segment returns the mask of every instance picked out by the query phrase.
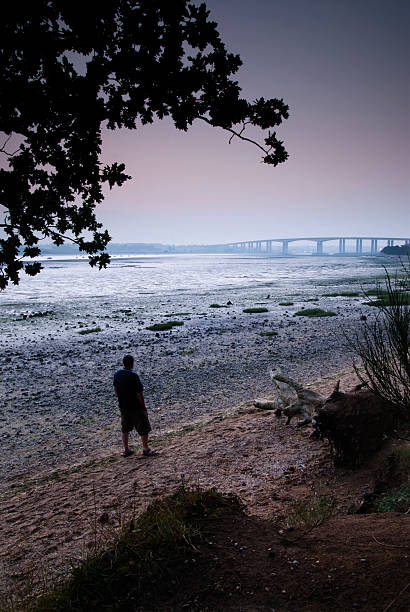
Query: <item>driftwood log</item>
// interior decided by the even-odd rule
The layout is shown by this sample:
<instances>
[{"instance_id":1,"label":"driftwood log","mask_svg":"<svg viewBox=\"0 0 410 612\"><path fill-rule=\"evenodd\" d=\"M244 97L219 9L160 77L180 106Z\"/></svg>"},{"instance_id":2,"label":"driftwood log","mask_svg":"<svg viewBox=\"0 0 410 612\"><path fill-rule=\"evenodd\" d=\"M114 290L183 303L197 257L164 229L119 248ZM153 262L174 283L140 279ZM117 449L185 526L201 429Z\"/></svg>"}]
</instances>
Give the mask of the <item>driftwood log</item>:
<instances>
[{"instance_id":1,"label":"driftwood log","mask_svg":"<svg viewBox=\"0 0 410 612\"><path fill-rule=\"evenodd\" d=\"M286 415L288 425L295 415L303 418L297 425L302 426L312 423L314 430L311 437L329 440L334 465L354 468L359 466L381 447L383 440L392 433L396 425L397 411L392 404L382 399L369 390L363 390L363 383L347 393L340 391L338 380L331 395L327 398L303 386L289 378L278 369L273 369L270 373L275 393L275 398L255 400L254 405L262 409L274 410L277 416Z\"/></svg>"},{"instance_id":2,"label":"driftwood log","mask_svg":"<svg viewBox=\"0 0 410 612\"><path fill-rule=\"evenodd\" d=\"M286 424L290 424L292 417L299 416L304 419L298 423L298 427L310 424L317 408L323 405L326 400L326 398L315 392L304 387L284 374L278 369L272 369L270 372L270 377L273 384L276 397L272 400L260 399L254 401L254 405L259 408L271 410L275 410L277 416L285 415L288 418Z\"/></svg>"}]
</instances>

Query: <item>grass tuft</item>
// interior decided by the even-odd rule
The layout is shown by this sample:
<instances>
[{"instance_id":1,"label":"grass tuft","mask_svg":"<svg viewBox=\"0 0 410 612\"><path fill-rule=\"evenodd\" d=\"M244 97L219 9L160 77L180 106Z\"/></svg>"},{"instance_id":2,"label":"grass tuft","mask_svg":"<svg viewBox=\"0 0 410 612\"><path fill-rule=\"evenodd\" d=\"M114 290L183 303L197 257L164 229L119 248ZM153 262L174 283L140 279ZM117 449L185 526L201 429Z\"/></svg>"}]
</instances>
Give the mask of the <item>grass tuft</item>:
<instances>
[{"instance_id":1,"label":"grass tuft","mask_svg":"<svg viewBox=\"0 0 410 612\"><path fill-rule=\"evenodd\" d=\"M286 301L282 302L279 302L279 305L282 306L290 306L294 305L294 302Z\"/></svg>"},{"instance_id":2,"label":"grass tuft","mask_svg":"<svg viewBox=\"0 0 410 612\"><path fill-rule=\"evenodd\" d=\"M299 502L295 502L291 508L285 519L286 525L289 527L295 527L299 528L310 527L321 524L325 520L329 518L336 513L336 507L337 503L335 498L331 495L319 495L313 497L310 499Z\"/></svg>"},{"instance_id":3,"label":"grass tuft","mask_svg":"<svg viewBox=\"0 0 410 612\"><path fill-rule=\"evenodd\" d=\"M316 317L322 317L337 316L337 314L331 311L325 311L319 308L313 308L311 309L304 309L296 312L294 316Z\"/></svg>"},{"instance_id":4,"label":"grass tuft","mask_svg":"<svg viewBox=\"0 0 410 612\"><path fill-rule=\"evenodd\" d=\"M361 294L358 292L334 292L336 293L332 293L322 294L322 297L360 297Z\"/></svg>"},{"instance_id":5,"label":"grass tuft","mask_svg":"<svg viewBox=\"0 0 410 612\"><path fill-rule=\"evenodd\" d=\"M410 485L406 485L393 491L377 499L374 504L375 510L380 513L387 512L399 512L406 513L410 508Z\"/></svg>"},{"instance_id":6,"label":"grass tuft","mask_svg":"<svg viewBox=\"0 0 410 612\"><path fill-rule=\"evenodd\" d=\"M213 308L228 308L228 305L222 305L217 303L213 303L208 307Z\"/></svg>"},{"instance_id":7,"label":"grass tuft","mask_svg":"<svg viewBox=\"0 0 410 612\"><path fill-rule=\"evenodd\" d=\"M190 314L191 313L185 312L179 312L177 313L164 314L166 315L164 316L170 318L168 317L182 316L186 316Z\"/></svg>"},{"instance_id":8,"label":"grass tuft","mask_svg":"<svg viewBox=\"0 0 410 612\"><path fill-rule=\"evenodd\" d=\"M252 308L247 308L243 309L243 312L246 313L263 313L268 312L268 309L263 307L254 307Z\"/></svg>"},{"instance_id":9,"label":"grass tuft","mask_svg":"<svg viewBox=\"0 0 410 612\"><path fill-rule=\"evenodd\" d=\"M231 515L241 510L240 502L233 496L224 496L212 489L207 491L191 490L181 487L174 495L152 503L142 515L127 524L118 538L109 548L88 557L75 568L68 582L38 600L32 610L38 612L61 612L71 610L128 610L145 609L156 596L168 593L175 581L180 582L181 573L186 572L199 543L204 547L213 525L225 515Z\"/></svg>"},{"instance_id":10,"label":"grass tuft","mask_svg":"<svg viewBox=\"0 0 410 612\"><path fill-rule=\"evenodd\" d=\"M101 330L101 328L99 327L94 327L96 328L83 329L78 332L79 334L84 335L92 333L100 332Z\"/></svg>"},{"instance_id":11,"label":"grass tuft","mask_svg":"<svg viewBox=\"0 0 410 612\"><path fill-rule=\"evenodd\" d=\"M261 336L263 337L276 336L278 335L278 332L274 331L262 331L257 333Z\"/></svg>"},{"instance_id":12,"label":"grass tuft","mask_svg":"<svg viewBox=\"0 0 410 612\"><path fill-rule=\"evenodd\" d=\"M404 447L399 449L395 452L395 456L396 456L398 460L399 468L401 469L410 476L410 446L406 446Z\"/></svg>"},{"instance_id":13,"label":"grass tuft","mask_svg":"<svg viewBox=\"0 0 410 612\"><path fill-rule=\"evenodd\" d=\"M377 296L377 299L369 301L363 302L364 305L381 307L382 306L393 306L399 302L403 306L410 306L410 293L400 292L396 292L396 295L389 295L383 292L376 293L372 291L367 293L367 295L373 295Z\"/></svg>"},{"instance_id":14,"label":"grass tuft","mask_svg":"<svg viewBox=\"0 0 410 612\"><path fill-rule=\"evenodd\" d=\"M184 322L180 321L176 321L172 320L164 323L160 323L149 326L145 329L152 331L165 331L170 329L176 326L180 326L184 325Z\"/></svg>"}]
</instances>

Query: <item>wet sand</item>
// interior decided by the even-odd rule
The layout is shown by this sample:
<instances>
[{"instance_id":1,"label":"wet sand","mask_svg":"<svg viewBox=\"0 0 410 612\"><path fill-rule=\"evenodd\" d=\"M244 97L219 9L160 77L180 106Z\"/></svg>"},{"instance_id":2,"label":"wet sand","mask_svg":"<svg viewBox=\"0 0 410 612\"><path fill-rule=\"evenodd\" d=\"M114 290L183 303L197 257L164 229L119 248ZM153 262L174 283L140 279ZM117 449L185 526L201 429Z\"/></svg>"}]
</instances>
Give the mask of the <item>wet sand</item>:
<instances>
[{"instance_id":1,"label":"wet sand","mask_svg":"<svg viewBox=\"0 0 410 612\"><path fill-rule=\"evenodd\" d=\"M292 306L279 306L279 300L262 296L254 305L268 308L268 313L243 314L243 300L235 300L227 308L209 308L210 304L193 300L184 311L190 314L178 314L175 303L166 304L157 316L142 320L132 304L115 312L109 304L87 311L79 304L68 310L62 305L50 311L33 310L25 317L18 315L4 323L2 336L0 404L1 415L0 436L1 450L0 469L2 488L18 487L26 480L58 468L70 466L121 451L118 408L112 389L112 378L126 352L136 357L136 368L143 381L154 437L225 411L233 406L244 405L257 397L268 397L273 393L268 373L272 366L279 366L292 377L307 385L351 371L352 357L345 345L343 331L356 329L360 324L360 314L373 311L360 298L322 297L313 302L306 296L295 298ZM335 312L337 316L322 318L294 317L296 310L318 307ZM148 324L173 319L183 321L184 325L165 332L153 332L146 329ZM277 336L260 336L262 331L277 331ZM78 332L97 327L101 330L83 335Z\"/></svg>"}]
</instances>

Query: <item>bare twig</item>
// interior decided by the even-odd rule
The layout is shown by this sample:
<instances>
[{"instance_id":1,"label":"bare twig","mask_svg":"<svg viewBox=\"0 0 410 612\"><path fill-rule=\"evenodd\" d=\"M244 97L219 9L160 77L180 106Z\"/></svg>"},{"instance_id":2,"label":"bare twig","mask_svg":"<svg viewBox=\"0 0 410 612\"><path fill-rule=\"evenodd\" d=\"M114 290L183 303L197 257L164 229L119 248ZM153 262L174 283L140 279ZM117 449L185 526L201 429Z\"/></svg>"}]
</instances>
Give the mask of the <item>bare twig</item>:
<instances>
[{"instance_id":1,"label":"bare twig","mask_svg":"<svg viewBox=\"0 0 410 612\"><path fill-rule=\"evenodd\" d=\"M12 157L19 151L20 147L19 147L12 153L7 152L6 147L8 143L12 137L12 135L11 135L9 136L8 136L3 144L0 148L0 153L2 153L6 155L6 156L10 158Z\"/></svg>"},{"instance_id":2,"label":"bare twig","mask_svg":"<svg viewBox=\"0 0 410 612\"><path fill-rule=\"evenodd\" d=\"M378 544L385 547L390 548L410 548L410 545L406 546L400 545L396 545L386 544L380 541L374 536L372 536L374 541Z\"/></svg>"},{"instance_id":3,"label":"bare twig","mask_svg":"<svg viewBox=\"0 0 410 612\"><path fill-rule=\"evenodd\" d=\"M407 589L410 585L410 581L400 592L390 603L389 605L384 608L382 612L387 612L397 600Z\"/></svg>"}]
</instances>

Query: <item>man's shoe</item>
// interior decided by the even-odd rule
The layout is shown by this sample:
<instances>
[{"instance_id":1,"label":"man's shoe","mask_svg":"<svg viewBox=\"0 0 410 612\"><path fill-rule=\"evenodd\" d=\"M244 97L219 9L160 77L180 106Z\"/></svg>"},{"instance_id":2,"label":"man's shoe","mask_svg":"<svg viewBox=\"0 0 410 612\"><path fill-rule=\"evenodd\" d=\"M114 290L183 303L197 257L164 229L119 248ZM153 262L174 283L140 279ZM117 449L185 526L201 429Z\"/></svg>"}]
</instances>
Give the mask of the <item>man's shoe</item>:
<instances>
[{"instance_id":1,"label":"man's shoe","mask_svg":"<svg viewBox=\"0 0 410 612\"><path fill-rule=\"evenodd\" d=\"M129 449L125 451L124 451L122 456L125 457L127 457L135 453L134 452L134 451Z\"/></svg>"},{"instance_id":2,"label":"man's shoe","mask_svg":"<svg viewBox=\"0 0 410 612\"><path fill-rule=\"evenodd\" d=\"M143 450L143 455L146 456L151 456L158 455L158 452L154 450L148 448Z\"/></svg>"}]
</instances>

